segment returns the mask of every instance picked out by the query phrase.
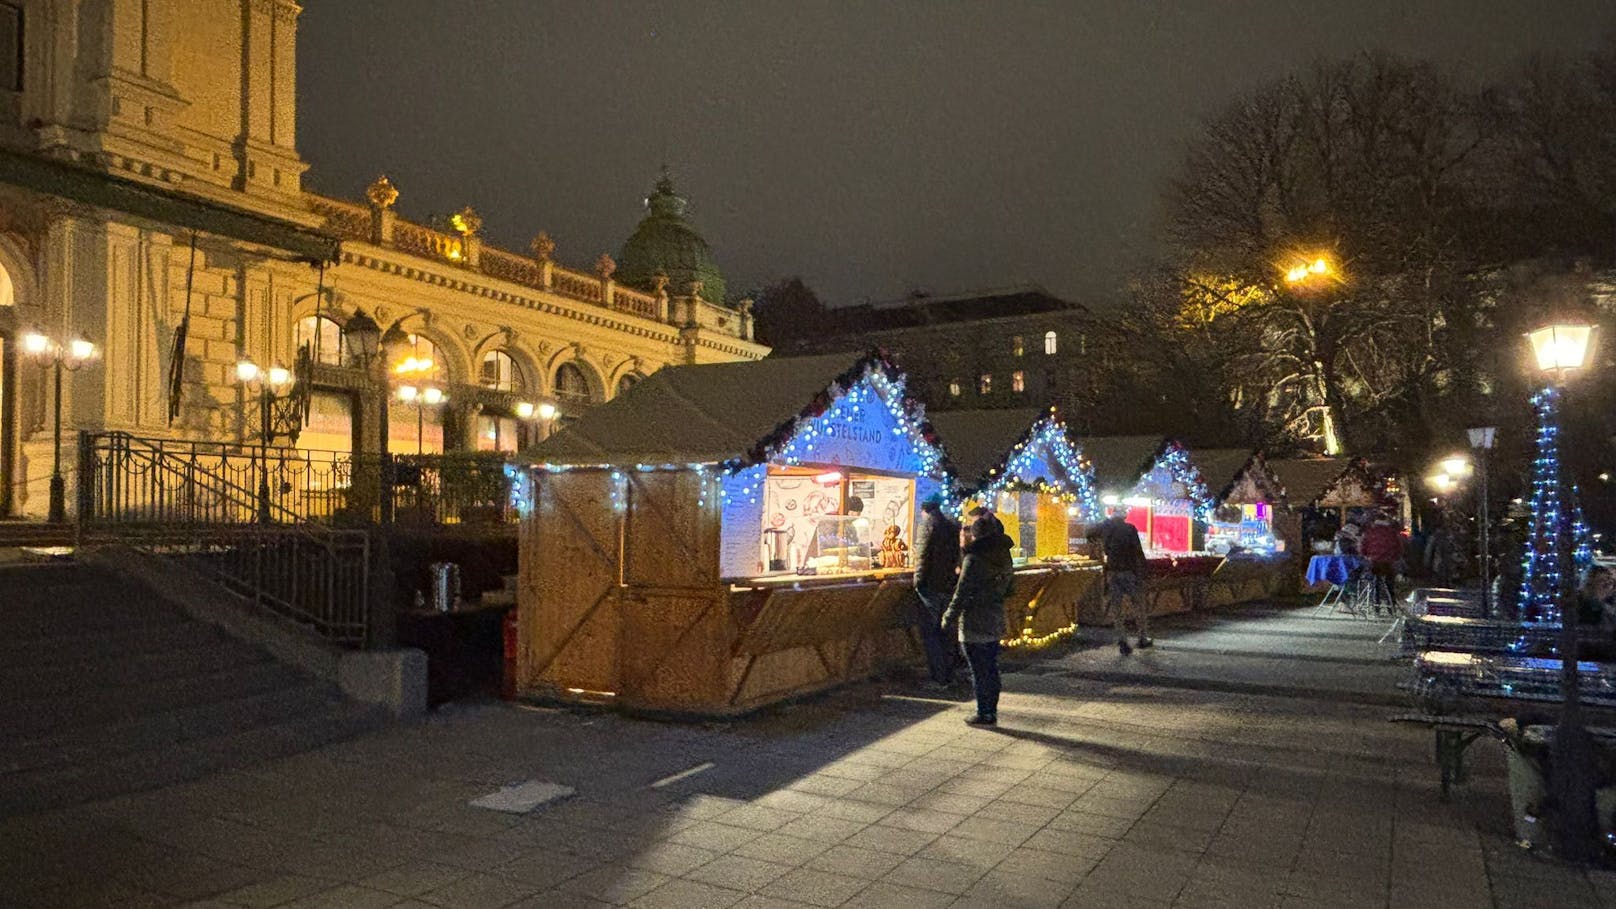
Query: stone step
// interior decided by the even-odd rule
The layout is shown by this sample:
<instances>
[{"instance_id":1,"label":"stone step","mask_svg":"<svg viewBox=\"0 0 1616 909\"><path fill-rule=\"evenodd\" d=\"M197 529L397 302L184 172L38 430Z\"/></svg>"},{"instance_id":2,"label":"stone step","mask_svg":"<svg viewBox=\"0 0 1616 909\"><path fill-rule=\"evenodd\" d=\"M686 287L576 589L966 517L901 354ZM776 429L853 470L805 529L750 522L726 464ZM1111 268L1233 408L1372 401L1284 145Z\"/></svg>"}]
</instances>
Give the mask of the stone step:
<instances>
[{"instance_id":1,"label":"stone step","mask_svg":"<svg viewBox=\"0 0 1616 909\"><path fill-rule=\"evenodd\" d=\"M125 658L140 658L167 653L181 653L201 648L212 648L228 642L222 633L211 627L195 622L135 626L119 629L115 635L88 634L81 628L72 632L26 639L0 640L0 676L10 671L33 672L64 663L103 663Z\"/></svg>"},{"instance_id":2,"label":"stone step","mask_svg":"<svg viewBox=\"0 0 1616 909\"><path fill-rule=\"evenodd\" d=\"M110 688L132 687L200 673L225 671L258 662L271 662L269 654L222 646L225 642L215 635L182 646L170 646L144 653L121 653L110 659L105 655L86 656L75 650L59 650L56 659L41 659L10 665L0 663L0 689L5 691L9 699L44 698L73 691L98 691Z\"/></svg>"},{"instance_id":3,"label":"stone step","mask_svg":"<svg viewBox=\"0 0 1616 909\"><path fill-rule=\"evenodd\" d=\"M380 727L387 721L383 710L337 703L317 712L308 712L279 723L232 730L215 735L74 764L0 775L0 817L73 805L196 779L208 774L312 750Z\"/></svg>"},{"instance_id":4,"label":"stone step","mask_svg":"<svg viewBox=\"0 0 1616 909\"><path fill-rule=\"evenodd\" d=\"M15 701L8 698L0 707L0 726L14 735L31 735L48 731L111 723L147 714L158 713L191 704L202 704L238 698L303 684L306 677L294 669L272 661L258 661L234 668L153 681L136 687L89 690L74 690L45 697Z\"/></svg>"},{"instance_id":5,"label":"stone step","mask_svg":"<svg viewBox=\"0 0 1616 909\"><path fill-rule=\"evenodd\" d=\"M331 708L339 700L330 687L312 679L300 685L279 687L273 690L247 696L179 707L88 727L48 730L17 736L0 743L0 773L24 771L185 744L191 740L225 734L259 726L278 724L299 716L318 714Z\"/></svg>"}]
</instances>

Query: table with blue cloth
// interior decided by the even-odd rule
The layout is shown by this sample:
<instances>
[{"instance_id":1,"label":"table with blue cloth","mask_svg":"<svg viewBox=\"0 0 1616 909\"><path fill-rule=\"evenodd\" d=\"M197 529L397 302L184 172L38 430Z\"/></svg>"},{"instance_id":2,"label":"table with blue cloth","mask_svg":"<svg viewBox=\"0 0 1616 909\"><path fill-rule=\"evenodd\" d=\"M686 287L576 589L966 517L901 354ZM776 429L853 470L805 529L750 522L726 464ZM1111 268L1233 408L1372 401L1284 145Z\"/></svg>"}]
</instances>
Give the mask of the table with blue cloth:
<instances>
[{"instance_id":1,"label":"table with blue cloth","mask_svg":"<svg viewBox=\"0 0 1616 909\"><path fill-rule=\"evenodd\" d=\"M1310 585L1326 583L1331 586L1321 599L1319 607L1332 607L1332 612L1339 609L1355 614L1360 614L1365 589L1361 581L1370 565L1369 561L1361 556L1336 554L1332 555L1316 555L1310 558L1306 578Z\"/></svg>"},{"instance_id":2,"label":"table with blue cloth","mask_svg":"<svg viewBox=\"0 0 1616 909\"><path fill-rule=\"evenodd\" d=\"M1337 587L1344 587L1356 572L1368 566L1368 561L1361 556L1333 555L1315 555L1311 557L1307 568L1306 579L1309 586L1324 583Z\"/></svg>"}]
</instances>

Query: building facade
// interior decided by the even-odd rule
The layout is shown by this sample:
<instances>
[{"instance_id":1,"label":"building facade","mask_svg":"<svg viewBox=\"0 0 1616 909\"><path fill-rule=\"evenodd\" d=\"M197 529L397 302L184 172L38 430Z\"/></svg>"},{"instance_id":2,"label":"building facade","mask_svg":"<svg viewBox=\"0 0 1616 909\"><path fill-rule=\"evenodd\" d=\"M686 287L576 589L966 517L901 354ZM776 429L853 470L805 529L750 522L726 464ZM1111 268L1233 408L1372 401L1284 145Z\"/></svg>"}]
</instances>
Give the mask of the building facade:
<instances>
[{"instance_id":1,"label":"building facade","mask_svg":"<svg viewBox=\"0 0 1616 909\"><path fill-rule=\"evenodd\" d=\"M769 350L752 341L748 304L729 305L698 280L675 280L685 263L639 256L634 287L617 280L615 261L604 253L586 270L563 267L543 232L520 254L495 248L479 237L480 218L466 208L442 231L397 216L399 189L380 178L358 203L305 193L296 134L298 4L287 0L6 0L0 11L0 516L44 514L59 410L64 474L72 476L76 430L121 431L140 436L248 444L264 438L259 387L243 381L237 362L293 367L304 395L299 409L271 405L270 441L333 451L515 449L547 431L547 424L603 400L664 365L762 358ZM388 331L383 363L358 364L345 348L342 329L361 312ZM647 205L657 231L693 233L666 178ZM41 336L64 364L57 396L56 366L39 366ZM72 355L75 337L95 343L97 357L83 362ZM443 402L426 404L428 386Z\"/></svg>"},{"instance_id":2,"label":"building facade","mask_svg":"<svg viewBox=\"0 0 1616 909\"><path fill-rule=\"evenodd\" d=\"M948 297L917 295L899 301L829 308L821 325L804 325L789 342L779 342L780 354L808 353L885 348L910 376L910 388L932 409L1020 408L1059 405L1080 427L1094 389L1094 363L1089 344L1100 323L1086 307L1054 296L1038 288L1028 287L990 293Z\"/></svg>"}]
</instances>

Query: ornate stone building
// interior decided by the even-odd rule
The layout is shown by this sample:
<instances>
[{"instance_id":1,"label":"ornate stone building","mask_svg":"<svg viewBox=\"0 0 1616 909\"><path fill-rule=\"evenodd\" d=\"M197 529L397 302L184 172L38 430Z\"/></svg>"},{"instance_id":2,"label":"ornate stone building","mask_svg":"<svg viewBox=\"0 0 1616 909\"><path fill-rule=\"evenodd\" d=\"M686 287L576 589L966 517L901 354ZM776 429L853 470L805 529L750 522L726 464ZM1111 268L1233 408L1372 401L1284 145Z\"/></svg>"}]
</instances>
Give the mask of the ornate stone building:
<instances>
[{"instance_id":1,"label":"ornate stone building","mask_svg":"<svg viewBox=\"0 0 1616 909\"><path fill-rule=\"evenodd\" d=\"M389 400L386 441L392 451L517 447L545 429L530 417L550 403L561 420L666 364L761 358L768 350L752 341L748 306L726 306L710 252L686 222L666 177L648 203L651 212L622 252L633 281L604 253L583 271L562 266L543 232L522 255L485 244L475 212L462 210L445 231L406 221L394 211L399 191L383 178L370 187L364 204L324 198L302 191L303 162L295 139L297 4L289 0L3 0L0 4L0 516L44 513L57 403L69 442L62 453L71 478L75 430L119 430L142 436L242 443L261 437L257 395L237 377L237 361L294 366L305 343L309 351L307 420L275 418L271 432L281 441L295 429L299 446L342 451L380 448L382 400ZM396 386L438 385L447 403L431 407L407 404L344 351L342 326L362 311L390 333L385 368ZM23 349L41 334L66 351L75 336L95 342L100 357L64 372L58 403L50 371ZM681 244L638 243L645 234L687 237ZM703 253L660 260L670 249Z\"/></svg>"}]
</instances>

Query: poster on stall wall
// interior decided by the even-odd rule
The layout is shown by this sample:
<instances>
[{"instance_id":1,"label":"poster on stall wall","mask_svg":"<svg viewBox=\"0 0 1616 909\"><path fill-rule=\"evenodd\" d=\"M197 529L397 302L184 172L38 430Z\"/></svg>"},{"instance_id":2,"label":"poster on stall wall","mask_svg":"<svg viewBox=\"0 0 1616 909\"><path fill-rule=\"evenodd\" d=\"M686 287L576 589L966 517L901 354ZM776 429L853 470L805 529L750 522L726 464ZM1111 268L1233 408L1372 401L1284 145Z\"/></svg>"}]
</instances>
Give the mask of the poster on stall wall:
<instances>
[{"instance_id":1,"label":"poster on stall wall","mask_svg":"<svg viewBox=\"0 0 1616 909\"><path fill-rule=\"evenodd\" d=\"M768 476L764 485L762 525L766 537L769 530L783 532L788 556L788 568L795 569L805 564L820 516L838 513L840 508L840 484L822 485L810 476Z\"/></svg>"},{"instance_id":2,"label":"poster on stall wall","mask_svg":"<svg viewBox=\"0 0 1616 909\"><path fill-rule=\"evenodd\" d=\"M883 477L860 477L850 483L850 495L856 495L864 501L864 515L871 522L860 539L878 546L889 526L899 526L899 536L907 543L912 543L912 532L914 508L914 483L908 479Z\"/></svg>"}]
</instances>

